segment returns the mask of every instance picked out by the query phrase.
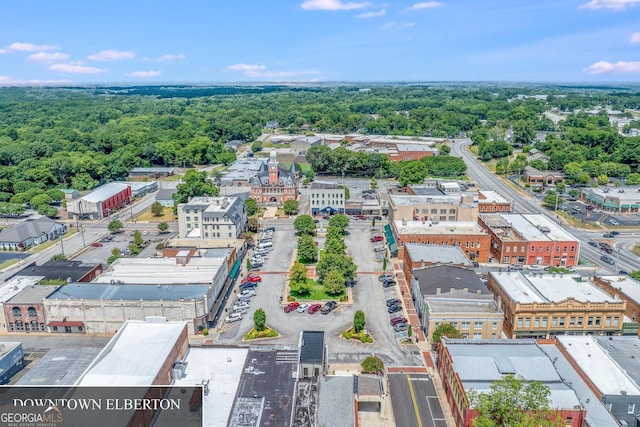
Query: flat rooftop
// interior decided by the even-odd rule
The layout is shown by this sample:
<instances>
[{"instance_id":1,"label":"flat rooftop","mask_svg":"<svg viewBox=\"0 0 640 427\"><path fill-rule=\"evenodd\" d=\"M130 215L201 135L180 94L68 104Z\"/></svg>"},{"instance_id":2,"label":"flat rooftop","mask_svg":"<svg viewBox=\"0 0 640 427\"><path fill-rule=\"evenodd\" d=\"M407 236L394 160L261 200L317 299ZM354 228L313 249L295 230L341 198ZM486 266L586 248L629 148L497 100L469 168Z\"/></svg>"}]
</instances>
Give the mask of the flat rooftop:
<instances>
[{"instance_id":1,"label":"flat rooftop","mask_svg":"<svg viewBox=\"0 0 640 427\"><path fill-rule=\"evenodd\" d=\"M569 355L582 371L588 375L590 380L597 389L604 394L611 395L620 395L624 391L627 395L640 396L640 389L635 381L632 380L629 376L611 357L606 349L607 345L603 346L591 336L575 336L561 335L556 338ZM639 341L636 337L634 341Z\"/></svg>"},{"instance_id":2,"label":"flat rooftop","mask_svg":"<svg viewBox=\"0 0 640 427\"><path fill-rule=\"evenodd\" d=\"M442 196L444 195L438 188L434 186L420 185L412 185L410 186L411 190L416 194L414 195L423 196Z\"/></svg>"},{"instance_id":3,"label":"flat rooftop","mask_svg":"<svg viewBox=\"0 0 640 427\"><path fill-rule=\"evenodd\" d=\"M457 206L461 204L461 194L449 195L442 194L438 189L439 194L435 195L403 195L391 194L389 197L393 204L397 206L410 206L422 204L449 204Z\"/></svg>"},{"instance_id":4,"label":"flat rooftop","mask_svg":"<svg viewBox=\"0 0 640 427\"><path fill-rule=\"evenodd\" d=\"M186 265L180 264L176 258L119 258L106 269L101 275L94 279L93 283L109 283L119 280L127 284L210 284L221 266L228 261L225 256L213 257L204 257L192 256Z\"/></svg>"},{"instance_id":5,"label":"flat rooftop","mask_svg":"<svg viewBox=\"0 0 640 427\"><path fill-rule=\"evenodd\" d=\"M71 386L78 380L102 350L102 348L94 347L83 347L79 348L59 348L50 350L32 366L28 367L27 371L15 385L41 386L43 385L64 386Z\"/></svg>"},{"instance_id":6,"label":"flat rooftop","mask_svg":"<svg viewBox=\"0 0 640 427\"><path fill-rule=\"evenodd\" d=\"M405 249L409 254L413 262L421 262L419 261L434 263L444 264L451 263L449 264L463 265L471 267L473 265L461 249L456 246L442 245L434 245L409 243L405 245Z\"/></svg>"},{"instance_id":7,"label":"flat rooftop","mask_svg":"<svg viewBox=\"0 0 640 427\"><path fill-rule=\"evenodd\" d=\"M203 396L203 425L212 427L225 426L231 411L238 386L249 350L241 348L192 348L188 350L186 357L186 369L183 377L175 380L173 384L175 387L186 386L194 386L209 381L209 393Z\"/></svg>"},{"instance_id":8,"label":"flat rooftop","mask_svg":"<svg viewBox=\"0 0 640 427\"><path fill-rule=\"evenodd\" d=\"M444 341L453 359L453 366L460 378L466 390L474 389L480 392L486 392L490 390L490 385L495 381L501 380L505 375L511 374L522 377L527 380L541 381L551 389L551 407L566 408L572 408L579 404L578 398L573 390L563 383L551 360L533 340L524 339L516 340L473 340L460 339Z\"/></svg>"},{"instance_id":9,"label":"flat rooftop","mask_svg":"<svg viewBox=\"0 0 640 427\"><path fill-rule=\"evenodd\" d=\"M41 265L35 265L29 266L20 271L17 275L24 276L43 276L48 279L66 279L70 278L72 282L80 280L83 277L90 271L98 265L94 263L86 263L82 261L64 260L66 261L53 261L51 260Z\"/></svg>"},{"instance_id":10,"label":"flat rooftop","mask_svg":"<svg viewBox=\"0 0 640 427\"><path fill-rule=\"evenodd\" d=\"M22 291L28 287L33 286L37 286L39 281L45 278L44 276L15 276L0 286L0 302L4 303L8 301Z\"/></svg>"},{"instance_id":11,"label":"flat rooftop","mask_svg":"<svg viewBox=\"0 0 640 427\"><path fill-rule=\"evenodd\" d=\"M337 181L321 180L315 180L311 183L310 187L312 190L317 189L339 189L338 185L339 185Z\"/></svg>"},{"instance_id":12,"label":"flat rooftop","mask_svg":"<svg viewBox=\"0 0 640 427\"><path fill-rule=\"evenodd\" d=\"M427 302L430 308L430 313L434 314L443 313L459 313L464 314L468 313L485 314L497 314L502 315L493 301L485 294L481 294L481 299L475 301L466 299L451 299L439 298L432 295L427 298Z\"/></svg>"},{"instance_id":13,"label":"flat rooftop","mask_svg":"<svg viewBox=\"0 0 640 427\"><path fill-rule=\"evenodd\" d=\"M640 386L640 365L636 360L640 346L640 340L635 336L622 336L604 337L598 336L594 337L601 347L605 349L609 355L629 376L636 384Z\"/></svg>"},{"instance_id":14,"label":"flat rooftop","mask_svg":"<svg viewBox=\"0 0 640 427\"><path fill-rule=\"evenodd\" d=\"M158 323L143 321L130 321L126 322L102 351L90 368L85 372L77 384L83 386L119 386L151 385L167 360L173 348L186 329L186 322L168 322Z\"/></svg>"},{"instance_id":15,"label":"flat rooftop","mask_svg":"<svg viewBox=\"0 0 640 427\"><path fill-rule=\"evenodd\" d=\"M593 188L583 188L582 193L590 193L602 199L616 199L623 203L625 202L629 204L640 204L640 186L626 186L623 188L601 187ZM620 192L619 190L623 190L625 192Z\"/></svg>"},{"instance_id":16,"label":"flat rooftop","mask_svg":"<svg viewBox=\"0 0 640 427\"><path fill-rule=\"evenodd\" d=\"M432 221L412 221L394 220L394 225L397 231L400 235L405 234L441 235L448 234L486 235L487 233L477 222L469 221L445 221L433 223Z\"/></svg>"},{"instance_id":17,"label":"flat rooftop","mask_svg":"<svg viewBox=\"0 0 640 427\"><path fill-rule=\"evenodd\" d=\"M640 282L633 279L629 276L625 275L623 276L600 276L599 279L609 282L613 287L618 288L626 295L632 300L637 303L640 303Z\"/></svg>"},{"instance_id":18,"label":"flat rooftop","mask_svg":"<svg viewBox=\"0 0 640 427\"><path fill-rule=\"evenodd\" d=\"M479 197L479 203L499 203L503 204L505 203L509 203L511 202L496 191L478 190L478 194L484 196L484 198Z\"/></svg>"},{"instance_id":19,"label":"flat rooftop","mask_svg":"<svg viewBox=\"0 0 640 427\"><path fill-rule=\"evenodd\" d=\"M202 209L206 212L213 213L223 213L229 211L238 198L236 197L224 197L192 197L187 203L181 204L186 209Z\"/></svg>"},{"instance_id":20,"label":"flat rooftop","mask_svg":"<svg viewBox=\"0 0 640 427\"><path fill-rule=\"evenodd\" d=\"M155 301L162 300L173 301L195 299L199 298L208 293L210 285L196 284L173 284L169 285L129 284L124 285L96 283L72 283L61 287L58 291L48 296L45 300L78 300L82 299L95 300L142 300Z\"/></svg>"},{"instance_id":21,"label":"flat rooftop","mask_svg":"<svg viewBox=\"0 0 640 427\"><path fill-rule=\"evenodd\" d=\"M50 295L58 289L62 285L32 285L25 288L13 297L7 302L13 304L28 304L41 303L43 299Z\"/></svg>"},{"instance_id":22,"label":"flat rooftop","mask_svg":"<svg viewBox=\"0 0 640 427\"><path fill-rule=\"evenodd\" d=\"M401 144L396 144L396 149L397 147L398 152L406 152L410 151L421 152L438 152L438 149L434 148L432 144L427 144L421 143L409 144L403 143Z\"/></svg>"},{"instance_id":23,"label":"flat rooftop","mask_svg":"<svg viewBox=\"0 0 640 427\"><path fill-rule=\"evenodd\" d=\"M298 351L293 349L289 350L264 347L249 350L237 390L233 408L227 426L277 426L288 427L290 424L293 406L296 380L298 357Z\"/></svg>"},{"instance_id":24,"label":"flat rooftop","mask_svg":"<svg viewBox=\"0 0 640 427\"><path fill-rule=\"evenodd\" d=\"M509 296L513 300L523 304L538 303L557 303L572 298L582 303L591 302L602 302L621 303L622 300L611 296L589 281L582 281L581 275L573 274L569 275L537 273L533 274L525 274L518 272L489 272L495 281Z\"/></svg>"},{"instance_id":25,"label":"flat rooftop","mask_svg":"<svg viewBox=\"0 0 640 427\"><path fill-rule=\"evenodd\" d=\"M355 423L354 388L354 381L353 376L320 376L318 407L318 427L333 427L338 426L351 427L355 427Z\"/></svg>"},{"instance_id":26,"label":"flat rooftop","mask_svg":"<svg viewBox=\"0 0 640 427\"><path fill-rule=\"evenodd\" d=\"M574 236L567 232L561 227L540 214L498 214L511 224L512 227L528 241L574 241L578 240Z\"/></svg>"},{"instance_id":27,"label":"flat rooftop","mask_svg":"<svg viewBox=\"0 0 640 427\"><path fill-rule=\"evenodd\" d=\"M21 342L16 342L0 341L0 359L4 358L7 354L14 350L17 347L21 345Z\"/></svg>"}]
</instances>

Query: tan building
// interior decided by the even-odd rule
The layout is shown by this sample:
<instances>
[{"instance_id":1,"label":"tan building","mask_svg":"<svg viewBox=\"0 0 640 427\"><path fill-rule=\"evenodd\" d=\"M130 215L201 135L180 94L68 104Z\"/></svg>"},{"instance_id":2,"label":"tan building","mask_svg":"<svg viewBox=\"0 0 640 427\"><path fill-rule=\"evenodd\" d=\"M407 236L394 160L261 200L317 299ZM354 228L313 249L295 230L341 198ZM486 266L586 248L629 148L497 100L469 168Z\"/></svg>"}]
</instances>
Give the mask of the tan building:
<instances>
[{"instance_id":1,"label":"tan building","mask_svg":"<svg viewBox=\"0 0 640 427\"><path fill-rule=\"evenodd\" d=\"M640 320L640 283L629 276L600 276L594 278L594 284L613 296L618 297L626 302L626 309L625 313L626 317L623 327L623 334L627 335L631 333L635 330L637 335L640 336L640 331L638 328L638 323Z\"/></svg>"},{"instance_id":2,"label":"tan building","mask_svg":"<svg viewBox=\"0 0 640 427\"><path fill-rule=\"evenodd\" d=\"M447 323L451 323L467 338L477 339L500 338L502 334L503 313L499 310L493 299L492 293L488 291L476 273L472 270L460 266L438 265L413 270L411 278L411 290L422 329L429 340L438 326Z\"/></svg>"},{"instance_id":3,"label":"tan building","mask_svg":"<svg viewBox=\"0 0 640 427\"><path fill-rule=\"evenodd\" d=\"M481 263L488 262L490 250L490 236L477 222L465 221L450 221L442 222L395 220L391 223L394 235L398 245L398 258L403 259L404 255L404 245L410 243L456 246L460 248L469 259Z\"/></svg>"},{"instance_id":4,"label":"tan building","mask_svg":"<svg viewBox=\"0 0 640 427\"><path fill-rule=\"evenodd\" d=\"M527 183L534 186L548 186L557 184L559 182L564 182L564 173L557 171L540 171L530 166L526 166L524 169L524 175Z\"/></svg>"},{"instance_id":5,"label":"tan building","mask_svg":"<svg viewBox=\"0 0 640 427\"><path fill-rule=\"evenodd\" d=\"M179 204L177 208L179 233L180 238L191 237L197 237L205 239L236 239L246 230L247 218L246 207L242 199L235 197L193 197L186 203Z\"/></svg>"},{"instance_id":6,"label":"tan building","mask_svg":"<svg viewBox=\"0 0 640 427\"><path fill-rule=\"evenodd\" d=\"M478 213L507 213L511 212L511 202L498 193L494 191L479 190L478 193Z\"/></svg>"},{"instance_id":7,"label":"tan building","mask_svg":"<svg viewBox=\"0 0 640 427\"><path fill-rule=\"evenodd\" d=\"M428 196L416 195L390 195L389 212L390 220L400 220L431 221L435 222L442 221L470 221L477 222L478 212L475 195L467 193L453 193Z\"/></svg>"},{"instance_id":8,"label":"tan building","mask_svg":"<svg viewBox=\"0 0 640 427\"><path fill-rule=\"evenodd\" d=\"M620 335L623 327L626 304L623 300L608 294L589 281L584 281L579 275L547 274L524 274L517 272L490 272L487 287L493 294L498 307L504 312L504 332L508 338L540 338L544 339L560 335Z\"/></svg>"},{"instance_id":9,"label":"tan building","mask_svg":"<svg viewBox=\"0 0 640 427\"><path fill-rule=\"evenodd\" d=\"M268 164L262 163L260 168L255 175L250 179L251 191L251 197L260 204L281 205L288 200L297 200L299 192L297 182L297 175L294 162L289 169L281 167L277 159L277 155L275 151L271 151Z\"/></svg>"}]
</instances>

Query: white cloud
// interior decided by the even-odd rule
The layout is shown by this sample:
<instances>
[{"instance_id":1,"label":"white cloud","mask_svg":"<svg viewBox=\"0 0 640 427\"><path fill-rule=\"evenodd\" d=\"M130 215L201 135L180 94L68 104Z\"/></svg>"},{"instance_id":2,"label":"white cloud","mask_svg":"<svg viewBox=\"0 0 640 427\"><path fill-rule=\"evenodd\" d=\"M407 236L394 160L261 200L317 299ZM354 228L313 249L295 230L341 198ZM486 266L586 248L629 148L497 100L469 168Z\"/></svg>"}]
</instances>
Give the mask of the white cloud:
<instances>
[{"instance_id":1,"label":"white cloud","mask_svg":"<svg viewBox=\"0 0 640 427\"><path fill-rule=\"evenodd\" d=\"M49 66L49 69L66 73L77 74L96 74L106 71L96 67L87 66L72 64L54 64Z\"/></svg>"},{"instance_id":2,"label":"white cloud","mask_svg":"<svg viewBox=\"0 0 640 427\"><path fill-rule=\"evenodd\" d=\"M7 76L0 76L0 84L3 83L11 82L11 78Z\"/></svg>"},{"instance_id":3,"label":"white cloud","mask_svg":"<svg viewBox=\"0 0 640 427\"><path fill-rule=\"evenodd\" d=\"M162 73L159 71L155 71L152 70L148 71L137 71L129 73L126 75L133 77L154 77L159 75Z\"/></svg>"},{"instance_id":4,"label":"white cloud","mask_svg":"<svg viewBox=\"0 0 640 427\"><path fill-rule=\"evenodd\" d=\"M429 1L427 2L422 2L414 4L410 7L409 6L408 10L420 10L438 7L442 5L443 4L437 1Z\"/></svg>"},{"instance_id":5,"label":"white cloud","mask_svg":"<svg viewBox=\"0 0 640 427\"><path fill-rule=\"evenodd\" d=\"M606 61L600 61L583 69L584 72L591 74L618 73L640 73L640 61L628 62L624 61L620 61L613 63Z\"/></svg>"},{"instance_id":6,"label":"white cloud","mask_svg":"<svg viewBox=\"0 0 640 427\"><path fill-rule=\"evenodd\" d=\"M617 11L621 11L625 10L627 6L632 6L640 2L640 0L592 0L580 6L579 5L579 9L590 9L594 10L599 9L611 9Z\"/></svg>"},{"instance_id":7,"label":"white cloud","mask_svg":"<svg viewBox=\"0 0 640 427\"><path fill-rule=\"evenodd\" d=\"M88 59L95 61L115 61L125 59L130 59L135 57L135 53L132 51L105 50L104 50L96 54L88 56Z\"/></svg>"},{"instance_id":8,"label":"white cloud","mask_svg":"<svg viewBox=\"0 0 640 427\"><path fill-rule=\"evenodd\" d=\"M187 57L183 54L181 53L179 54L168 54L155 58L145 58L144 60L148 62L168 62L176 60L181 60Z\"/></svg>"},{"instance_id":9,"label":"white cloud","mask_svg":"<svg viewBox=\"0 0 640 427\"><path fill-rule=\"evenodd\" d=\"M58 52L54 53L38 52L39 53L32 54L27 57L27 61L38 62L55 62L64 61L68 59L69 55L62 53Z\"/></svg>"},{"instance_id":10,"label":"white cloud","mask_svg":"<svg viewBox=\"0 0 640 427\"><path fill-rule=\"evenodd\" d=\"M386 14L386 9L382 9L376 12L366 12L358 15L355 17L364 19L369 18L373 18L383 16Z\"/></svg>"},{"instance_id":11,"label":"white cloud","mask_svg":"<svg viewBox=\"0 0 640 427\"><path fill-rule=\"evenodd\" d=\"M379 27L380 30L401 29L405 28L409 28L415 26L415 22L397 22L391 21L393 22L388 22Z\"/></svg>"},{"instance_id":12,"label":"white cloud","mask_svg":"<svg viewBox=\"0 0 640 427\"><path fill-rule=\"evenodd\" d=\"M344 2L340 0L306 0L301 4L301 8L307 10L327 10L331 11L348 10L354 10L366 8L370 6L370 2Z\"/></svg>"},{"instance_id":13,"label":"white cloud","mask_svg":"<svg viewBox=\"0 0 640 427\"><path fill-rule=\"evenodd\" d=\"M228 70L237 71L254 71L267 69L265 65L258 65L244 64L240 63L238 64L234 64L227 67Z\"/></svg>"},{"instance_id":14,"label":"white cloud","mask_svg":"<svg viewBox=\"0 0 640 427\"><path fill-rule=\"evenodd\" d=\"M634 32L636 33L632 33L629 39L629 42L632 43L636 44L640 44L640 32Z\"/></svg>"},{"instance_id":15,"label":"white cloud","mask_svg":"<svg viewBox=\"0 0 640 427\"><path fill-rule=\"evenodd\" d=\"M3 49L3 53L12 52L25 52L42 51L53 50L58 49L58 46L48 45L37 45L26 43L17 42L10 44L7 48Z\"/></svg>"}]
</instances>

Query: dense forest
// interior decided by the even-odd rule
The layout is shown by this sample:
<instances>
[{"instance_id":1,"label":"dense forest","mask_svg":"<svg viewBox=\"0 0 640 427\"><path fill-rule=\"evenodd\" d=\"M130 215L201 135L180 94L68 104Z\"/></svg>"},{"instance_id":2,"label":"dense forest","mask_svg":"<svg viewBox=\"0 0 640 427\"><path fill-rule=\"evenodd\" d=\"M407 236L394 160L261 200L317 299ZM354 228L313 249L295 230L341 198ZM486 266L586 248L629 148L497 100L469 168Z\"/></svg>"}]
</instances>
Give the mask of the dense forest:
<instances>
[{"instance_id":1,"label":"dense forest","mask_svg":"<svg viewBox=\"0 0 640 427\"><path fill-rule=\"evenodd\" d=\"M568 171L576 182L601 175L625 177L635 172L640 161L640 138L621 135L604 112L594 115L578 111L596 108L619 110L627 117L633 118L631 110L640 109L640 92L625 89L599 88L524 87L520 88L423 86L371 86L364 89L354 86L289 87L285 86L208 87L186 86L13 88L0 88L0 202L24 203L41 194L59 198L59 192L45 191L58 188L90 189L107 181L124 178L133 167L162 165L183 166L210 164L229 164L236 156L223 145L230 140L254 141L264 131L267 122L277 122L280 129L292 133L326 132L445 137L471 136L483 159L506 157L515 147L538 148L550 156L549 164L536 166ZM326 152L312 153L310 164L329 163L334 172L344 172L348 163L349 174L364 176L400 176L403 167L412 173L437 170L453 176L460 170L454 160L430 161L421 165L390 165L386 158L352 154L354 158L337 164ZM545 111L567 112L566 118L556 124L544 115ZM543 143L536 140L536 131L552 132ZM547 100L519 95L546 94ZM508 165L507 169L521 168L522 164ZM514 135L510 138L504 138L508 129ZM338 152L333 157L352 155Z\"/></svg>"}]
</instances>

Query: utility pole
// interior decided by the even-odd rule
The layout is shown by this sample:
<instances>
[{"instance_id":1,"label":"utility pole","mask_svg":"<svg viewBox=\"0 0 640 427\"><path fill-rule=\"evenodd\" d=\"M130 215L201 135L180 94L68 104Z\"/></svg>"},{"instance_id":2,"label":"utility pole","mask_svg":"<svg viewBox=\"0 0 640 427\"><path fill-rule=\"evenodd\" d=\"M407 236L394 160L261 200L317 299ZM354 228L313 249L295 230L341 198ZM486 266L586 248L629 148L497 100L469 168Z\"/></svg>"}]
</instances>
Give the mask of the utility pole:
<instances>
[{"instance_id":1,"label":"utility pole","mask_svg":"<svg viewBox=\"0 0 640 427\"><path fill-rule=\"evenodd\" d=\"M64 232L60 234L60 239L62 255L64 256L64 251L63 240L63 236Z\"/></svg>"},{"instance_id":2,"label":"utility pole","mask_svg":"<svg viewBox=\"0 0 640 427\"><path fill-rule=\"evenodd\" d=\"M556 190L556 196L555 207L554 211L557 211L558 202L559 196L559 194Z\"/></svg>"}]
</instances>

